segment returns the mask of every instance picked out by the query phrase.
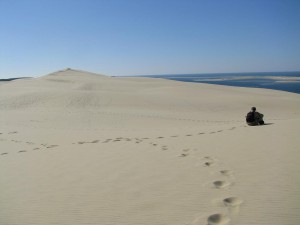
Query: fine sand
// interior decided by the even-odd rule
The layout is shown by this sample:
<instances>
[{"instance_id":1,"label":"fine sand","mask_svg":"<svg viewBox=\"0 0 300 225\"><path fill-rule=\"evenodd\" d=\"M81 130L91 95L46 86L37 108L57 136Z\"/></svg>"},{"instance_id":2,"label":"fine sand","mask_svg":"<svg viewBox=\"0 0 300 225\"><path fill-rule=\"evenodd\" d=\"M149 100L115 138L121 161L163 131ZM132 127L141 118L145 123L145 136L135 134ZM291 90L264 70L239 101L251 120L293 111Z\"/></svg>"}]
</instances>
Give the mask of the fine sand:
<instances>
[{"instance_id":1,"label":"fine sand","mask_svg":"<svg viewBox=\"0 0 300 225\"><path fill-rule=\"evenodd\" d=\"M281 91L180 82L161 79L108 77L81 71L68 69L37 78L11 81L0 84L0 225L227 225L298 225L300 220L300 150L300 95ZM265 116L266 126L250 127L245 125L245 115L253 105Z\"/></svg>"}]
</instances>

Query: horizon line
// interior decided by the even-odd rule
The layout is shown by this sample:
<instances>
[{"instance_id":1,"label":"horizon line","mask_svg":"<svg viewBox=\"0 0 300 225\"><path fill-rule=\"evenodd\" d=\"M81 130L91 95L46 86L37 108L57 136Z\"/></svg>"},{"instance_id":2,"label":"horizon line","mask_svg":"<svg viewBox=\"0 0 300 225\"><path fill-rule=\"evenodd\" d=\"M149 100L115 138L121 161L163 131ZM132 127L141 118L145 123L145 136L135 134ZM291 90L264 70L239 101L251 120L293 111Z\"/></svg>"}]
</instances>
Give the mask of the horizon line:
<instances>
[{"instance_id":1,"label":"horizon line","mask_svg":"<svg viewBox=\"0 0 300 225\"><path fill-rule=\"evenodd\" d=\"M175 75L188 75L211 74L239 74L256 73L300 73L300 69L299 71L295 70L296 71L292 70L294 71L263 71L239 72L209 72L191 73L173 73L165 74L167 73L159 74L145 74L127 75L111 75L114 76L148 76L158 76Z\"/></svg>"}]
</instances>

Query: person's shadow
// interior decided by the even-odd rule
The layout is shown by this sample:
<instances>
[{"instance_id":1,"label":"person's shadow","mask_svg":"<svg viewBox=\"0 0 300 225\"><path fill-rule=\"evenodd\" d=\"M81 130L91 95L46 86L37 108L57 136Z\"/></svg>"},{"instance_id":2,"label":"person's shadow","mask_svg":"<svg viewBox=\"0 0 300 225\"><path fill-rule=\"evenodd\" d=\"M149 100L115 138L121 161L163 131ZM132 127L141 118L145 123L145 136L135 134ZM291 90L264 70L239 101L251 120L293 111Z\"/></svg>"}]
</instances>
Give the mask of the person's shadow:
<instances>
[{"instance_id":1,"label":"person's shadow","mask_svg":"<svg viewBox=\"0 0 300 225\"><path fill-rule=\"evenodd\" d=\"M273 125L275 123L265 123L262 125Z\"/></svg>"}]
</instances>

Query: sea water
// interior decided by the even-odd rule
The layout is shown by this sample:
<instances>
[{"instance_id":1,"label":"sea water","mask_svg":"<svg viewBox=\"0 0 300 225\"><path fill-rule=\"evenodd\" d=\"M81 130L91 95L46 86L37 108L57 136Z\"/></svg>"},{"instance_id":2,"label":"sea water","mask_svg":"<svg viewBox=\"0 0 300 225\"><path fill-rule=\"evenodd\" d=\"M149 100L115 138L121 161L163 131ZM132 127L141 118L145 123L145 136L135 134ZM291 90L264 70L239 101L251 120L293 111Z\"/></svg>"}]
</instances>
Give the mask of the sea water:
<instances>
[{"instance_id":1,"label":"sea water","mask_svg":"<svg viewBox=\"0 0 300 225\"><path fill-rule=\"evenodd\" d=\"M291 92L300 94L300 72L257 72L255 73L221 73L199 74L187 74L165 75L143 75L143 77L151 77L168 79L186 82L190 82L205 83L223 85L246 87L263 88L279 90Z\"/></svg>"}]
</instances>

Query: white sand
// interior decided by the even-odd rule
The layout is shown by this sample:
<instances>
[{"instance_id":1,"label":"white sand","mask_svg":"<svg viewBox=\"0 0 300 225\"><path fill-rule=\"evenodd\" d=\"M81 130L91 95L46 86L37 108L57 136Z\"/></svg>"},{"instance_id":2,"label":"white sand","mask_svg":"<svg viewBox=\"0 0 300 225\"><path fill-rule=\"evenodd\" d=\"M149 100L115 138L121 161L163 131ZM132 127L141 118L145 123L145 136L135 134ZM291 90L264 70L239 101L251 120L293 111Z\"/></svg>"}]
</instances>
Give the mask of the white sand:
<instances>
[{"instance_id":1,"label":"white sand","mask_svg":"<svg viewBox=\"0 0 300 225\"><path fill-rule=\"evenodd\" d=\"M223 224L238 225L298 225L300 220L300 150L300 95L280 91L179 82L160 79L140 78L111 78L81 71L65 70L36 79L18 80L0 84L0 225L189 225ZM244 117L253 105L265 115L265 120L269 125L254 127L245 126Z\"/></svg>"}]
</instances>

